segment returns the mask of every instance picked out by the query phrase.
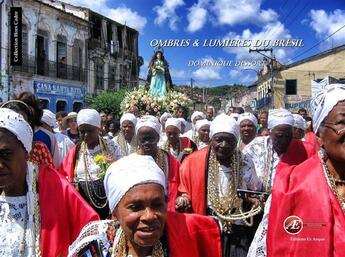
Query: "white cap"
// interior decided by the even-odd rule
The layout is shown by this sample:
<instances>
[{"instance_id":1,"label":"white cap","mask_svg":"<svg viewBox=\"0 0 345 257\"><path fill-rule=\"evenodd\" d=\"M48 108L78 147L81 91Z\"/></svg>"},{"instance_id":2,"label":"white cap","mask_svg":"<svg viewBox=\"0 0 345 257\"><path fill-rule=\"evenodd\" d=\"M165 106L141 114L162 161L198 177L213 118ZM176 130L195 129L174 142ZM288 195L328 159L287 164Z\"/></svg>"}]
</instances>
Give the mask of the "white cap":
<instances>
[{"instance_id":1,"label":"white cap","mask_svg":"<svg viewBox=\"0 0 345 257\"><path fill-rule=\"evenodd\" d=\"M148 127L152 128L156 131L159 136L160 134L161 126L157 118L151 115L143 115L138 121L136 127L136 135L141 127Z\"/></svg>"},{"instance_id":2,"label":"white cap","mask_svg":"<svg viewBox=\"0 0 345 257\"><path fill-rule=\"evenodd\" d=\"M299 128L303 130L306 130L307 126L305 119L300 115L298 114L293 114L294 120L294 126L295 128Z\"/></svg>"},{"instance_id":3,"label":"white cap","mask_svg":"<svg viewBox=\"0 0 345 257\"><path fill-rule=\"evenodd\" d=\"M247 112L240 114L238 120L239 126L242 121L247 120L251 121L254 124L255 128L258 124L258 121L254 114Z\"/></svg>"},{"instance_id":4,"label":"white cap","mask_svg":"<svg viewBox=\"0 0 345 257\"><path fill-rule=\"evenodd\" d=\"M91 125L98 128L101 128L101 123L100 114L94 109L84 109L80 110L77 116L77 122L78 126L85 124Z\"/></svg>"},{"instance_id":5,"label":"white cap","mask_svg":"<svg viewBox=\"0 0 345 257\"><path fill-rule=\"evenodd\" d=\"M21 142L28 153L30 152L32 148L33 138L33 132L31 126L25 120L22 115L7 108L0 108L0 128L2 128L6 129L15 135L20 142Z\"/></svg>"},{"instance_id":6,"label":"white cap","mask_svg":"<svg viewBox=\"0 0 345 257\"><path fill-rule=\"evenodd\" d=\"M134 114L130 113L127 113L123 114L120 120L120 124L122 127L122 123L127 120L127 121L131 121L132 122L134 126L136 126L137 120L136 116Z\"/></svg>"},{"instance_id":7,"label":"white cap","mask_svg":"<svg viewBox=\"0 0 345 257\"><path fill-rule=\"evenodd\" d=\"M161 125L163 121L163 120L167 120L168 118L172 118L172 115L170 113L166 112L164 112L161 116L159 122L160 120Z\"/></svg>"},{"instance_id":8,"label":"white cap","mask_svg":"<svg viewBox=\"0 0 345 257\"><path fill-rule=\"evenodd\" d=\"M137 185L149 183L155 183L161 185L166 193L166 180L164 172L162 171L151 156L145 155L139 155L135 153L122 158L111 165L106 172L106 175L104 179L104 185L106 194L109 201L109 207L112 212L121 200L130 189Z\"/></svg>"},{"instance_id":9,"label":"white cap","mask_svg":"<svg viewBox=\"0 0 345 257\"><path fill-rule=\"evenodd\" d=\"M345 100L345 84L330 84L321 89L315 96L311 101L311 108L313 116L313 129L316 134L321 124L328 115L329 113L338 102Z\"/></svg>"},{"instance_id":10,"label":"white cap","mask_svg":"<svg viewBox=\"0 0 345 257\"><path fill-rule=\"evenodd\" d=\"M291 112L285 109L281 108L282 109L275 109L269 110L268 121L268 129L272 129L277 126L280 125L288 125L293 126L294 124L294 120L293 116Z\"/></svg>"},{"instance_id":11,"label":"white cap","mask_svg":"<svg viewBox=\"0 0 345 257\"><path fill-rule=\"evenodd\" d=\"M56 125L56 117L54 113L47 109L45 109L43 110L43 114L41 120L41 121L45 123L49 126L51 127L55 127Z\"/></svg>"},{"instance_id":12,"label":"white cap","mask_svg":"<svg viewBox=\"0 0 345 257\"><path fill-rule=\"evenodd\" d=\"M197 111L196 111L191 115L191 119L192 123L194 123L194 119L198 116L202 117L203 120L204 118L205 120L206 116L203 112Z\"/></svg>"},{"instance_id":13,"label":"white cap","mask_svg":"<svg viewBox=\"0 0 345 257\"><path fill-rule=\"evenodd\" d=\"M203 120L198 120L195 125L195 130L197 131L202 127L206 125L209 125L210 127L211 123L211 122L206 119L201 119Z\"/></svg>"},{"instance_id":14,"label":"white cap","mask_svg":"<svg viewBox=\"0 0 345 257\"><path fill-rule=\"evenodd\" d=\"M169 126L173 126L179 129L180 133L181 131L181 121L179 119L175 118L168 118L166 122L165 127L166 129Z\"/></svg>"},{"instance_id":15,"label":"white cap","mask_svg":"<svg viewBox=\"0 0 345 257\"><path fill-rule=\"evenodd\" d=\"M223 132L226 133L232 134L236 137L237 141L239 137L239 126L236 120L225 114L220 114L211 122L210 129L210 138L212 138L215 134Z\"/></svg>"}]
</instances>

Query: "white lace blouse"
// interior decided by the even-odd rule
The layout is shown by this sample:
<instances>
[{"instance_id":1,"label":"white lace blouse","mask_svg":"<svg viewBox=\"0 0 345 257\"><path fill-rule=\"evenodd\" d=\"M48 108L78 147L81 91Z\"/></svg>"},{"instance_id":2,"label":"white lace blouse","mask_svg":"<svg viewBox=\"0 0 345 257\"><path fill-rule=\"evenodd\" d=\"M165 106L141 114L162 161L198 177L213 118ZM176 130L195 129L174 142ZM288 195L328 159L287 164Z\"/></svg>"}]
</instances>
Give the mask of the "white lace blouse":
<instances>
[{"instance_id":1,"label":"white lace blouse","mask_svg":"<svg viewBox=\"0 0 345 257\"><path fill-rule=\"evenodd\" d=\"M26 215L27 209L27 198L24 194L24 196L10 197L0 196L0 256L8 256L17 257L21 256L20 250L20 244L25 240L25 248L24 256L28 256L29 236L27 235L27 231L24 227L25 219L28 219L28 215ZM24 232L25 233L25 239L24 238Z\"/></svg>"}]
</instances>

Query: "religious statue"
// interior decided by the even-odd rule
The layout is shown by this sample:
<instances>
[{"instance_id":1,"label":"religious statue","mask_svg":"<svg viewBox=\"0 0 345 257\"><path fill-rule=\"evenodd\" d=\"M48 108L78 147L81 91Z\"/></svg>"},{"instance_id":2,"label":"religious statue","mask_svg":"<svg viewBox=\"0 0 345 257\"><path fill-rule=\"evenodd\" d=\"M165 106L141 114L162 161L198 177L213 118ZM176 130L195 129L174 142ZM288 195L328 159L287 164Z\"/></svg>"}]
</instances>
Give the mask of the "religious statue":
<instances>
[{"instance_id":1,"label":"religious statue","mask_svg":"<svg viewBox=\"0 0 345 257\"><path fill-rule=\"evenodd\" d=\"M149 88L150 93L152 96L159 97L163 97L167 90L171 89L172 87L172 82L169 70L169 66L167 61L165 59L163 54L163 50L156 50L149 64L149 68L146 87Z\"/></svg>"}]
</instances>

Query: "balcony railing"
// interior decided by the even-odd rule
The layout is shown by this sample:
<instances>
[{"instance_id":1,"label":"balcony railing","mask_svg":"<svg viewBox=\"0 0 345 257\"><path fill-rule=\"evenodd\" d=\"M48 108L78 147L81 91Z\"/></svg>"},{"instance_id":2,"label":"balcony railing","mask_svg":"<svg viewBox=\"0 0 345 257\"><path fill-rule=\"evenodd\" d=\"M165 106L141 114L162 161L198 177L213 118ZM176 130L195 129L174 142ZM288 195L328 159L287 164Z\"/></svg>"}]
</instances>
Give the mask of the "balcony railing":
<instances>
[{"instance_id":1,"label":"balcony railing","mask_svg":"<svg viewBox=\"0 0 345 257\"><path fill-rule=\"evenodd\" d=\"M265 97L263 98L258 100L256 104L257 104L256 108L261 108L265 106L269 106L269 105L271 102L271 97Z\"/></svg>"},{"instance_id":2,"label":"balcony railing","mask_svg":"<svg viewBox=\"0 0 345 257\"><path fill-rule=\"evenodd\" d=\"M23 55L22 66L13 66L13 71L23 72L25 73L36 74L53 78L58 78L77 81L84 82L86 81L86 71L82 68L53 61L47 60L49 59L44 59L29 55Z\"/></svg>"}]
</instances>

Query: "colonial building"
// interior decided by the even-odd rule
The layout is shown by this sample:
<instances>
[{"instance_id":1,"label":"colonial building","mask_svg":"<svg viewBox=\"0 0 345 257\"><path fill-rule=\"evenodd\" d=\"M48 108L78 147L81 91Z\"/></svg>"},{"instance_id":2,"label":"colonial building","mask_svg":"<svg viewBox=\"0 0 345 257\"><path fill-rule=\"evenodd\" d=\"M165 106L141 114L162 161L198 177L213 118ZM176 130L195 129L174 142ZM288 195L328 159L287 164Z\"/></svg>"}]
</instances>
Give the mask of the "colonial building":
<instances>
[{"instance_id":1,"label":"colonial building","mask_svg":"<svg viewBox=\"0 0 345 257\"><path fill-rule=\"evenodd\" d=\"M87 40L88 80L87 93L92 94L107 91L116 90L123 86L131 88L139 85L139 68L143 63L143 59L138 56L138 40L139 32L125 25L121 24L87 8L78 7L59 1L41 0L72 15L80 17L88 23L89 38Z\"/></svg>"},{"instance_id":2,"label":"colonial building","mask_svg":"<svg viewBox=\"0 0 345 257\"><path fill-rule=\"evenodd\" d=\"M25 0L17 1L4 1L2 11L3 16L1 36L2 40L1 44L7 53L2 52L1 58L2 62L2 67L8 79L3 82L3 91L7 93L7 98L11 98L15 95L25 91L30 91L36 94L41 100L44 108L48 108L55 112L62 110L66 111L79 110L83 105L85 94L85 90L87 83L87 52L86 43L89 36L88 22L85 20L67 13L43 2L35 0ZM11 48L11 42L9 29L10 15L10 11L11 7L22 7L22 64L19 66L12 66L9 59Z\"/></svg>"},{"instance_id":3,"label":"colonial building","mask_svg":"<svg viewBox=\"0 0 345 257\"><path fill-rule=\"evenodd\" d=\"M23 91L32 91L40 98L44 106L55 112L62 110L67 111L78 110L84 105L84 96L111 90L116 90L122 86L133 87L138 85L139 68L143 63L142 58L138 57L138 31L96 13L89 9L78 7L56 0L10 0L6 0L2 5L1 34L2 41L0 46L7 51L1 51L1 81L3 95L2 99L6 100ZM21 66L11 66L9 60L10 43L9 32L9 15L11 7L22 7L22 40L23 60Z\"/></svg>"},{"instance_id":4,"label":"colonial building","mask_svg":"<svg viewBox=\"0 0 345 257\"><path fill-rule=\"evenodd\" d=\"M312 81L319 81L328 76L334 77L335 79L340 80L345 79L345 45L343 45L317 54L283 67L275 67L273 74L273 88L271 87L272 83L272 77L269 71L257 80L257 90L258 108L262 110L272 107L278 108L283 107L295 112L300 108L310 109L310 101L312 94Z\"/></svg>"}]
</instances>

